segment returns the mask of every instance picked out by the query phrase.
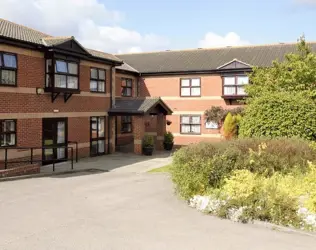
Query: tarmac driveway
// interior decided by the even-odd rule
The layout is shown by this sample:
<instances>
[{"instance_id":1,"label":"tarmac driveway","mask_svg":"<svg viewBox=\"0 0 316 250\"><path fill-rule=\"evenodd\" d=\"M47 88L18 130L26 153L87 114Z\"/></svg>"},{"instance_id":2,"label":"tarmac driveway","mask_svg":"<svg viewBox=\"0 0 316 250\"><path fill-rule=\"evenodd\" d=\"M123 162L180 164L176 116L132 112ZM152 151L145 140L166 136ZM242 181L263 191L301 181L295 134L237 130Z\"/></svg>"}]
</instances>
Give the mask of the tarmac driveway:
<instances>
[{"instance_id":1,"label":"tarmac driveway","mask_svg":"<svg viewBox=\"0 0 316 250\"><path fill-rule=\"evenodd\" d=\"M83 249L104 250L135 250L156 250L168 249L173 250L212 249L216 250L229 249L251 250L262 249L276 250L307 249L315 249L316 243L316 238L294 233L285 233L265 228L261 226L239 224L204 215L189 207L182 201L178 200L174 194L172 185L167 175L161 174L138 173L126 171L115 171L113 172L91 172L22 180L7 182L0 182L0 249L21 249L26 250L66 249L79 250Z\"/></svg>"}]
</instances>

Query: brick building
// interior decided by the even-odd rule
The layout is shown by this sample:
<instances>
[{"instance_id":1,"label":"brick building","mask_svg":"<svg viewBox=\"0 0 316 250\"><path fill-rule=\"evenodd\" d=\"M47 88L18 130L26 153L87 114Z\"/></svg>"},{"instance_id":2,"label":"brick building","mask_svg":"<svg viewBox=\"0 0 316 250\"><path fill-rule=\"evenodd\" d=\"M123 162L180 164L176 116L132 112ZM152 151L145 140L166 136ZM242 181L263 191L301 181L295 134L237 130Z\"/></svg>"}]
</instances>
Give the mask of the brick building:
<instances>
[{"instance_id":1,"label":"brick building","mask_svg":"<svg viewBox=\"0 0 316 250\"><path fill-rule=\"evenodd\" d=\"M204 112L212 106L221 106L228 109L240 106L239 100L245 97L244 85L249 83L247 75L251 70L253 66L263 67L267 67L271 66L274 60L283 60L286 53L296 52L296 43L290 44L282 44L251 46L231 47L220 48L154 52L116 55L126 63L136 69L140 72L139 87L140 96L159 96L173 111L173 115L166 118L172 122L170 126L167 126L167 130L173 132L175 136L175 144L180 145L184 145L195 142L211 140L221 140L221 134L217 124L210 123L206 123L204 116ZM316 52L316 43L310 43L312 50ZM155 122L153 119L150 126L155 130Z\"/></svg>"},{"instance_id":2,"label":"brick building","mask_svg":"<svg viewBox=\"0 0 316 250\"><path fill-rule=\"evenodd\" d=\"M251 66L269 67L274 59L282 60L285 54L295 51L295 44L286 44L208 49L204 49L116 55L84 48L74 37L56 37L4 20L0 18L0 168L4 168L5 160L13 161L17 159L28 159L32 156L48 164L55 160L65 160L70 154L70 147L78 144L78 157L96 156L122 150L127 145L127 149L140 154L142 140L145 134L154 135L157 149L162 149L163 135L167 129L175 134L175 144L181 145L204 140L220 140L221 136L215 123L206 124L203 115L205 110L216 104L228 108L239 106L238 100L245 96L243 86L248 83L247 73L251 71ZM316 43L311 43L312 48L316 50Z\"/></svg>"},{"instance_id":3,"label":"brick building","mask_svg":"<svg viewBox=\"0 0 316 250\"><path fill-rule=\"evenodd\" d=\"M62 161L70 157L71 147L78 146L78 157L96 156L114 152L116 144L124 144L132 141L139 145L145 132L144 117L148 115L161 117L161 122L165 119L165 115L171 114L171 110L159 99L136 98L139 73L116 56L106 53L85 48L73 37L53 37L47 34L4 20L0 18L0 168L10 168L20 164L24 160L29 162L31 157L34 162L38 160L45 164L49 164L57 160ZM121 99L127 101L127 106L133 105L135 109L141 107L147 107L140 113L130 110L118 113L115 108ZM135 153L141 153L140 145L135 147ZM132 122L143 123L133 127ZM161 128L166 127L161 123Z\"/></svg>"}]
</instances>

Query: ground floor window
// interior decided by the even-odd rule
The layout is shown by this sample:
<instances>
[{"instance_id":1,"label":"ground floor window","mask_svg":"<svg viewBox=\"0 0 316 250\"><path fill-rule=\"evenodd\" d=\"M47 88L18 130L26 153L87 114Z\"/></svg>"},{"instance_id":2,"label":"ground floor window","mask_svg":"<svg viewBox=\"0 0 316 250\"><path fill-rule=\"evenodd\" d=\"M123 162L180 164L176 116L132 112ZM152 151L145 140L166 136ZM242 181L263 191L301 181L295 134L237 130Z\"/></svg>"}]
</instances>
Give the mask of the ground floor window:
<instances>
[{"instance_id":1,"label":"ground floor window","mask_svg":"<svg viewBox=\"0 0 316 250\"><path fill-rule=\"evenodd\" d=\"M16 120L0 120L0 147L16 146Z\"/></svg>"},{"instance_id":2,"label":"ground floor window","mask_svg":"<svg viewBox=\"0 0 316 250\"><path fill-rule=\"evenodd\" d=\"M91 117L90 120L90 139L91 137L90 146L90 151L91 155L101 155L105 153L105 117Z\"/></svg>"},{"instance_id":3,"label":"ground floor window","mask_svg":"<svg viewBox=\"0 0 316 250\"><path fill-rule=\"evenodd\" d=\"M132 117L130 116L122 116L121 119L121 132L124 133L131 133L132 131Z\"/></svg>"},{"instance_id":4,"label":"ground floor window","mask_svg":"<svg viewBox=\"0 0 316 250\"><path fill-rule=\"evenodd\" d=\"M201 116L187 115L183 115L180 117L181 123L181 127L180 129L182 134L200 134L201 132Z\"/></svg>"}]
</instances>

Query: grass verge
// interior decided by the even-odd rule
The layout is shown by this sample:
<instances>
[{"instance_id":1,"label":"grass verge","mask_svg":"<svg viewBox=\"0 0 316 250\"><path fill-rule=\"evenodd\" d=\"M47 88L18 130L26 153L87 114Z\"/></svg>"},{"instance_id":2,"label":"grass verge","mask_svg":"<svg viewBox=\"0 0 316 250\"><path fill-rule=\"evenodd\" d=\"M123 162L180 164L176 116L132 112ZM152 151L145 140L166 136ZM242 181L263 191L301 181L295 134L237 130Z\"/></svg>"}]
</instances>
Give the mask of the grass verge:
<instances>
[{"instance_id":1,"label":"grass verge","mask_svg":"<svg viewBox=\"0 0 316 250\"><path fill-rule=\"evenodd\" d=\"M151 173L169 173L170 171L170 169L172 165L171 164L158 168L153 169L147 172Z\"/></svg>"}]
</instances>

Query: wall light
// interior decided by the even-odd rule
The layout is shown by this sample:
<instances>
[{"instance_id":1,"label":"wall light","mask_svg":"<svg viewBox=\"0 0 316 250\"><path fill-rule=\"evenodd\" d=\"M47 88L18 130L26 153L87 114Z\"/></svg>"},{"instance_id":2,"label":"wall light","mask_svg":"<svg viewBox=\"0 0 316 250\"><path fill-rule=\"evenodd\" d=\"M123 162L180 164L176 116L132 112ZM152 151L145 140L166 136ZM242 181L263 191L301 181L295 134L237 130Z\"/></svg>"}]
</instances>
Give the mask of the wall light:
<instances>
[{"instance_id":1,"label":"wall light","mask_svg":"<svg viewBox=\"0 0 316 250\"><path fill-rule=\"evenodd\" d=\"M44 89L42 88L37 87L36 90L36 94L39 95L40 95L44 93Z\"/></svg>"}]
</instances>

